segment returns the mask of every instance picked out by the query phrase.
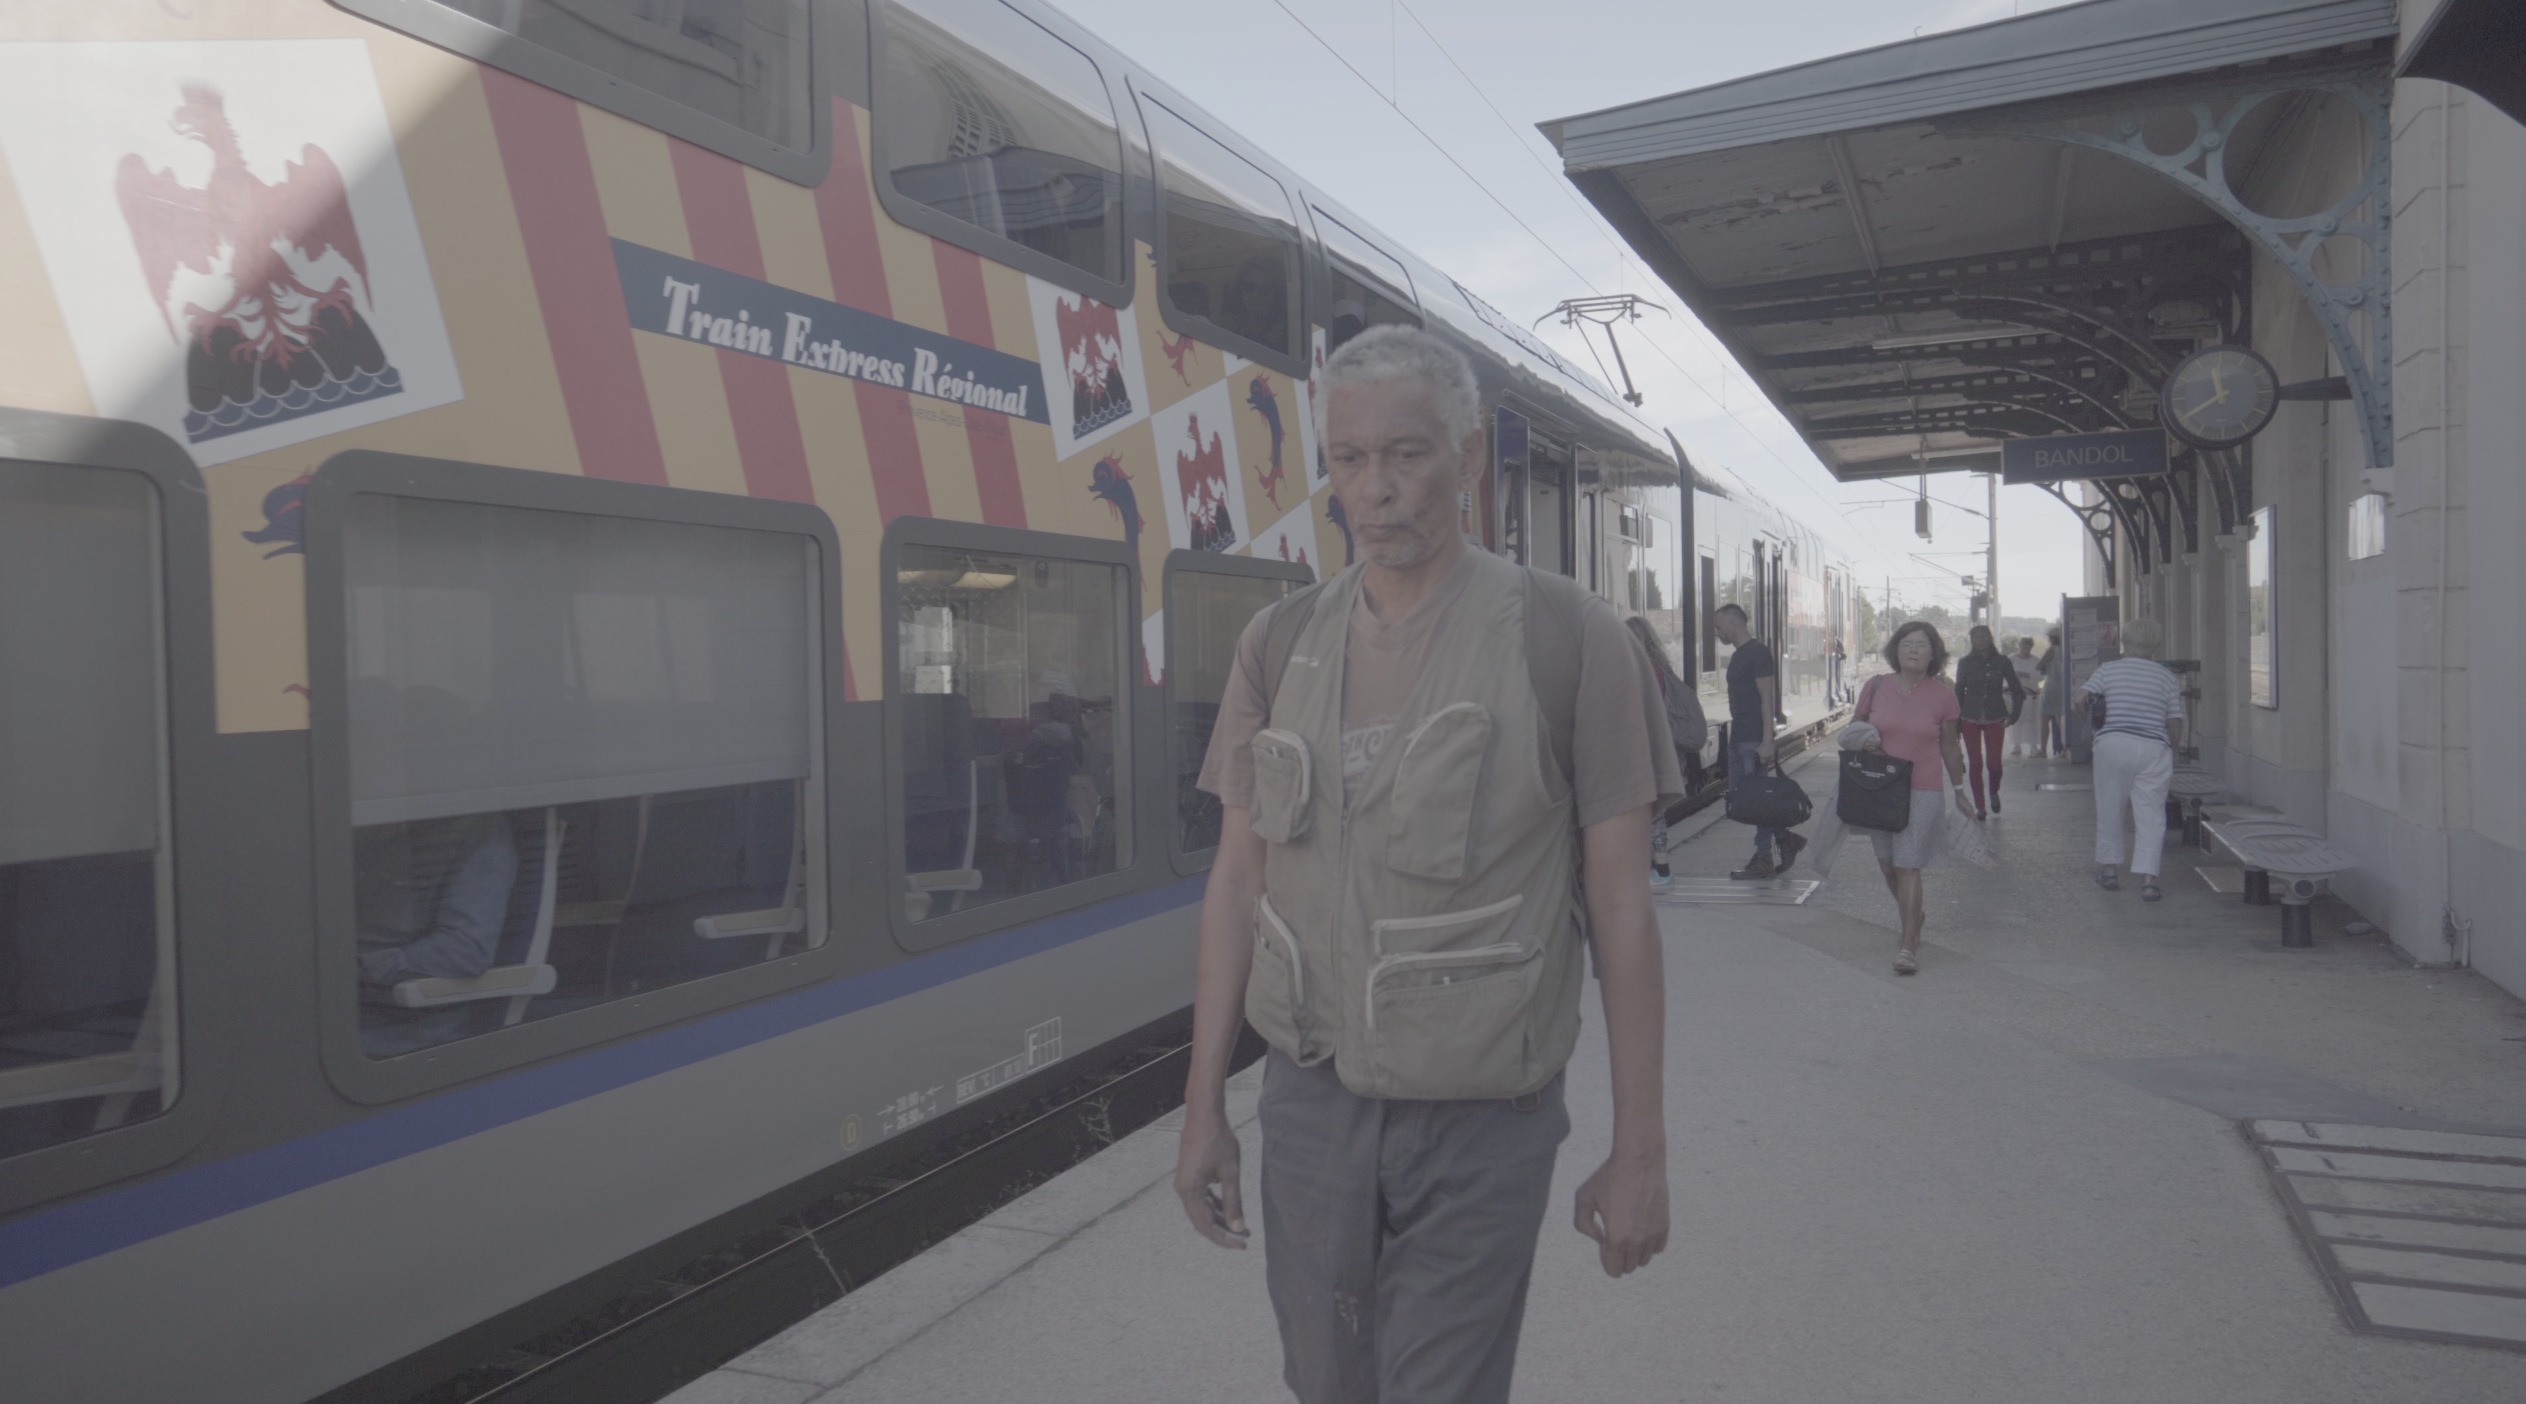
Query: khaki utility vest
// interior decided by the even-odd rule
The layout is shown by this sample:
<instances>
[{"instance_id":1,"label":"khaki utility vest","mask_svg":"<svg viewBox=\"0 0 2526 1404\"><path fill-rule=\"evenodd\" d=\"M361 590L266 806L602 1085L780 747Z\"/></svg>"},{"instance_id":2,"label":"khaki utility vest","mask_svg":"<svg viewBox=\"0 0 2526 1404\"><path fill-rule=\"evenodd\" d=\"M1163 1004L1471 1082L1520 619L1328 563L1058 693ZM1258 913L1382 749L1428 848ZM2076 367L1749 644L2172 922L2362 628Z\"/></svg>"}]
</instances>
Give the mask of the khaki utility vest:
<instances>
[{"instance_id":1,"label":"khaki utility vest","mask_svg":"<svg viewBox=\"0 0 2526 1404\"><path fill-rule=\"evenodd\" d=\"M1363 573L1357 566L1328 581L1290 651L1267 721L1252 744L1256 775L1251 827L1267 841L1266 891L1258 901L1246 1018L1268 1042L1304 1066L1333 1058L1344 1086L1366 1097L1424 1099L1510 1098L1537 1091L1559 1073L1576 1046L1584 959L1574 793L1554 801L1546 776L1556 762L1526 658L1529 584L1525 567L1477 551L1471 581L1438 625L1424 673L1347 811L1344 800L1341 700L1350 621ZM1560 577L1537 577L1536 590L1576 591Z\"/></svg>"}]
</instances>

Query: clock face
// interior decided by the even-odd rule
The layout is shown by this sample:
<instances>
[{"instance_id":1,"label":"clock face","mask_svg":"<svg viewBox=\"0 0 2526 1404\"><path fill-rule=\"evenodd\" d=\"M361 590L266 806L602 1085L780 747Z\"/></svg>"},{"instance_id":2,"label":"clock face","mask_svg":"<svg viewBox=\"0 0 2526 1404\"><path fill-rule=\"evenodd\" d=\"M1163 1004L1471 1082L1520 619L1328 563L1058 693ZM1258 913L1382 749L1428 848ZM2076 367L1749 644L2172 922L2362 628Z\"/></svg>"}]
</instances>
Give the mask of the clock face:
<instances>
[{"instance_id":1,"label":"clock face","mask_svg":"<svg viewBox=\"0 0 2526 1404\"><path fill-rule=\"evenodd\" d=\"M2203 449L2226 449L2245 443L2270 422L2278 402L2277 376L2268 362L2248 348L2222 345L2205 348L2185 358L2169 377L2161 396L2159 416L2166 427L2183 440Z\"/></svg>"}]
</instances>

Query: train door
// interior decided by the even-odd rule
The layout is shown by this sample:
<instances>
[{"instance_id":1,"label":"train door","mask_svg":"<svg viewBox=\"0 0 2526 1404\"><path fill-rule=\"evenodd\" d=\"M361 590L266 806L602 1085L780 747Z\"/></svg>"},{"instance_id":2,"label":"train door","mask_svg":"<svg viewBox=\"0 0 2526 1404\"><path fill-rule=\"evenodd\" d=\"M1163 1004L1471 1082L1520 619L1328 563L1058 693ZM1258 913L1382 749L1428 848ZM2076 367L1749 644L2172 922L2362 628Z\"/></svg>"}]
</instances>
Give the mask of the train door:
<instances>
[{"instance_id":1,"label":"train door","mask_svg":"<svg viewBox=\"0 0 2526 1404\"><path fill-rule=\"evenodd\" d=\"M1526 565L1566 575L1575 575L1572 562L1571 455L1567 446L1536 432L1530 449Z\"/></svg>"},{"instance_id":2,"label":"train door","mask_svg":"<svg viewBox=\"0 0 2526 1404\"><path fill-rule=\"evenodd\" d=\"M1771 576L1769 543L1758 540L1752 544L1750 591L1748 627L1758 637L1777 645L1777 634L1773 626L1769 584Z\"/></svg>"},{"instance_id":3,"label":"train door","mask_svg":"<svg viewBox=\"0 0 2526 1404\"><path fill-rule=\"evenodd\" d=\"M1767 636L1775 651L1776 659L1782 663L1784 698L1786 694L1787 661L1792 643L1788 633L1789 617L1786 564L1781 547L1776 546L1771 554L1769 575L1766 584L1767 605L1771 615L1770 630Z\"/></svg>"},{"instance_id":4,"label":"train door","mask_svg":"<svg viewBox=\"0 0 2526 1404\"><path fill-rule=\"evenodd\" d=\"M1605 594L1601 578L1603 573L1602 496L1597 490L1589 489L1579 493L1580 509L1578 520L1579 554L1584 563L1584 571L1573 571L1593 593Z\"/></svg>"}]
</instances>

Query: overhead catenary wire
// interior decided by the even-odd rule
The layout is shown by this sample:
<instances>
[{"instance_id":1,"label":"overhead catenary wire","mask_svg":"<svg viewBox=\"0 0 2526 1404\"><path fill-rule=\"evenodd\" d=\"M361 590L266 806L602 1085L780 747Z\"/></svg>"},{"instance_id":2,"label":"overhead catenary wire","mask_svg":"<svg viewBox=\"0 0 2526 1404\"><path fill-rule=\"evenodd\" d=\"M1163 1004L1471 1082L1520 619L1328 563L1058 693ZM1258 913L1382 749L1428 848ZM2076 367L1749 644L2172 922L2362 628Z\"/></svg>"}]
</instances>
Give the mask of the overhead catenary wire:
<instances>
[{"instance_id":1,"label":"overhead catenary wire","mask_svg":"<svg viewBox=\"0 0 2526 1404\"><path fill-rule=\"evenodd\" d=\"M1395 96L1383 91L1345 55L1283 0L1273 0L1274 5L1504 213L1520 230L1592 292L1601 292L1599 285L1529 223L1516 210L1405 110ZM1780 466L1789 478L1857 532L1864 529L1835 501L1810 482L1770 443L1766 435L1748 422L1664 346L1644 331L1639 336L1689 383L1747 435L1762 452ZM1413 20L1486 106L1515 132L1496 104L1444 48L1415 13ZM1567 190L1566 183L1557 179L1552 183L1565 191L1587 218L1591 228L1611 242L1611 231L1602 226L1601 217ZM1531 158L1540 160L1521 140L1517 143Z\"/></svg>"}]
</instances>

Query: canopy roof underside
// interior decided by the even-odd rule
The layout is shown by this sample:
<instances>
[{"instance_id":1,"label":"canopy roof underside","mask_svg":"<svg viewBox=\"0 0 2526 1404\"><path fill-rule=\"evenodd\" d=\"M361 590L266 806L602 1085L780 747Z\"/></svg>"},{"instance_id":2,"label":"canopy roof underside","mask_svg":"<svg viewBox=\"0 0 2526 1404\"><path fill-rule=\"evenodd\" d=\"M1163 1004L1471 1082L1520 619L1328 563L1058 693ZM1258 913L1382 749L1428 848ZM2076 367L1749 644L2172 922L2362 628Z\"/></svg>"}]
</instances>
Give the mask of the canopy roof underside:
<instances>
[{"instance_id":1,"label":"canopy roof underside","mask_svg":"<svg viewBox=\"0 0 2526 1404\"><path fill-rule=\"evenodd\" d=\"M2274 81L2387 62L2396 22L2393 0L2094 0L1546 124L1573 181L1725 343L1831 470L1844 479L1995 466L1998 438L2152 425L2163 368L2199 344L2246 336L2249 238L2166 173L2106 151L2032 134L2032 127L2143 121L2152 146L2179 152L2197 127L2185 105L2202 100L2216 113L2223 77L2268 91ZM2314 97L2263 101L2236 123L2225 144L2226 179L2247 203L2293 178L2278 152L2300 150L2329 115Z\"/></svg>"}]
</instances>

